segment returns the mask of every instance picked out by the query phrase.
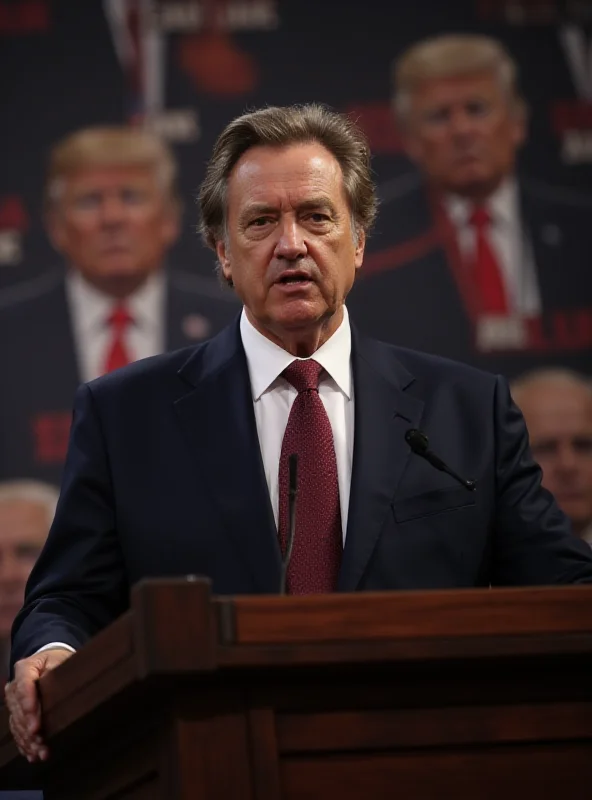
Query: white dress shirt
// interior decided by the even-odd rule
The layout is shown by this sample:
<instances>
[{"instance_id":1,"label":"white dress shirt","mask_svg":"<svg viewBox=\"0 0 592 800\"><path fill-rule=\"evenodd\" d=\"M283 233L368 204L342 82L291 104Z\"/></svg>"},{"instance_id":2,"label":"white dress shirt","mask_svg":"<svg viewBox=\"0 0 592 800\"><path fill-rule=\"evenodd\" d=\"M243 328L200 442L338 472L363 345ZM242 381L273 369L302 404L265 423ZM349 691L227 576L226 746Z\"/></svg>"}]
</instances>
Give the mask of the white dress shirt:
<instances>
[{"instance_id":1,"label":"white dress shirt","mask_svg":"<svg viewBox=\"0 0 592 800\"><path fill-rule=\"evenodd\" d=\"M485 206L491 217L491 223L488 231L490 244L499 264L511 314L518 316L537 316L541 310L541 301L532 246L526 235L523 223L517 183L514 178L507 178L488 199ZM459 247L463 260L473 260L475 251L475 228L469 221L473 203L457 195L448 195L444 201L449 217L456 229Z\"/></svg>"},{"instance_id":2,"label":"white dress shirt","mask_svg":"<svg viewBox=\"0 0 592 800\"><path fill-rule=\"evenodd\" d=\"M262 335L249 321L243 308L240 323L240 332L247 360L257 429L264 469L275 520L277 526L279 501L278 489L280 456L283 437L292 404L298 392L281 374L296 358ZM319 395L327 413L333 433L338 477L343 539L346 533L353 455L354 411L353 382L351 368L351 332L347 310L344 306L343 321L335 333L312 356L324 369L320 376Z\"/></svg>"},{"instance_id":3,"label":"white dress shirt","mask_svg":"<svg viewBox=\"0 0 592 800\"><path fill-rule=\"evenodd\" d=\"M283 437L292 404L298 392L281 374L296 358L262 335L249 321L243 308L240 321L240 332L247 361L252 393L257 431L266 479L276 524L278 524L279 494L279 464ZM347 309L344 307L343 321L337 330L312 356L324 369L319 380L319 394L328 416L333 434L337 466L343 542L346 536L353 454L354 432L354 400L351 364L351 331ZM74 652L74 648L59 642L53 642L41 648L38 652L54 647L62 647Z\"/></svg>"},{"instance_id":4,"label":"white dress shirt","mask_svg":"<svg viewBox=\"0 0 592 800\"><path fill-rule=\"evenodd\" d=\"M66 278L66 291L72 320L76 355L79 374L83 382L97 378L102 372L108 349L112 339L112 330L108 323L109 316L118 303L114 298L101 292L91 284L77 271L71 269ZM154 273L134 292L126 298L125 304L133 320L124 333L125 346L132 360L143 358L163 352L165 344L165 311L166 293L165 278L161 270Z\"/></svg>"}]
</instances>

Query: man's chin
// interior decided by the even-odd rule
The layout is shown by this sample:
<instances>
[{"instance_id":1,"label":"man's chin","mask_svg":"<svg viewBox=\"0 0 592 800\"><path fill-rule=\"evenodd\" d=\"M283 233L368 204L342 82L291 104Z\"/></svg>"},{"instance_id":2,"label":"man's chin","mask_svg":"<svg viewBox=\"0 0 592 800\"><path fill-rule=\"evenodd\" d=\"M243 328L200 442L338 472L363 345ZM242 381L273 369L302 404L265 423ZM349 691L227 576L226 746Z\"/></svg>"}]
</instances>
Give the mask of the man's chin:
<instances>
[{"instance_id":1,"label":"man's chin","mask_svg":"<svg viewBox=\"0 0 592 800\"><path fill-rule=\"evenodd\" d=\"M307 300L293 299L284 302L273 314L275 324L287 330L297 330L319 324L332 316L334 312L325 305L317 302L311 302Z\"/></svg>"},{"instance_id":2,"label":"man's chin","mask_svg":"<svg viewBox=\"0 0 592 800\"><path fill-rule=\"evenodd\" d=\"M490 194L498 183L496 178L482 169L476 167L465 170L462 170L454 176L454 180L449 187L449 192L463 196L470 197L486 195Z\"/></svg>"},{"instance_id":3,"label":"man's chin","mask_svg":"<svg viewBox=\"0 0 592 800\"><path fill-rule=\"evenodd\" d=\"M125 262L121 262L96 265L89 269L80 270L86 281L108 294L125 296L139 286L149 277L151 270L135 262Z\"/></svg>"},{"instance_id":4,"label":"man's chin","mask_svg":"<svg viewBox=\"0 0 592 800\"><path fill-rule=\"evenodd\" d=\"M118 259L109 260L97 266L95 273L98 276L109 279L117 279L119 276L122 280L142 273L145 270L134 260L122 258Z\"/></svg>"}]
</instances>

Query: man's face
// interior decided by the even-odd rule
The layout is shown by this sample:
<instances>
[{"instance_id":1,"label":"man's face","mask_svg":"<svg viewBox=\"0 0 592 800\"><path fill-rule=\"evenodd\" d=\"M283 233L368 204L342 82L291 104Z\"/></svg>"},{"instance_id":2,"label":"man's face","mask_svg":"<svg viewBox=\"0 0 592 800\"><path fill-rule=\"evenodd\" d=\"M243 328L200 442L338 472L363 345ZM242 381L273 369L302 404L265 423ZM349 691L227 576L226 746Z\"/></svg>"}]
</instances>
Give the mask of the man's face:
<instances>
[{"instance_id":1,"label":"man's face","mask_svg":"<svg viewBox=\"0 0 592 800\"><path fill-rule=\"evenodd\" d=\"M356 270L361 266L364 248L364 233L360 231L356 243L340 165L331 153L317 142L279 148L257 147L248 150L236 164L228 181L227 204L227 239L217 244L217 253L225 278L231 279L254 325L282 338L282 332L306 329L330 319L341 308L354 280Z\"/></svg>"},{"instance_id":2,"label":"man's face","mask_svg":"<svg viewBox=\"0 0 592 800\"><path fill-rule=\"evenodd\" d=\"M62 193L49 215L48 228L53 243L72 266L76 268L92 283L100 287L118 282L140 282L162 266L165 253L177 238L179 230L178 215L159 182L154 168L139 166L124 167L104 167L83 169L65 178Z\"/></svg>"},{"instance_id":3,"label":"man's face","mask_svg":"<svg viewBox=\"0 0 592 800\"><path fill-rule=\"evenodd\" d=\"M12 623L23 602L26 581L47 536L51 522L46 508L41 504L21 499L6 500L0 501L0 640L9 635Z\"/></svg>"},{"instance_id":4,"label":"man's face","mask_svg":"<svg viewBox=\"0 0 592 800\"><path fill-rule=\"evenodd\" d=\"M517 149L525 139L525 120L512 110L508 98L494 75L485 73L477 75L426 80L411 94L405 137L408 154L415 161L430 183L441 191L477 199L487 196L513 171Z\"/></svg>"},{"instance_id":5,"label":"man's face","mask_svg":"<svg viewBox=\"0 0 592 800\"><path fill-rule=\"evenodd\" d=\"M543 383L530 386L520 398L520 406L527 424L533 453L543 470L543 483L554 495L561 507L572 521L575 530L579 532L592 522L592 398L585 388L575 385L555 383Z\"/></svg>"}]
</instances>

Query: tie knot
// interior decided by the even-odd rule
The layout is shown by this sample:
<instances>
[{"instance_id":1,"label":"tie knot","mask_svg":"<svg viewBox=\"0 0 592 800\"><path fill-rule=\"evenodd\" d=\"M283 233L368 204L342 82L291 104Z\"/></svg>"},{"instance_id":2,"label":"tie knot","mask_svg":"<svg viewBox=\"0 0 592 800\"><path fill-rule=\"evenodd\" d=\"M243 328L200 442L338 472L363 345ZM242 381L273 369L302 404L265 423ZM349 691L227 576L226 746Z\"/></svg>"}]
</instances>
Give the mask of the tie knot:
<instances>
[{"instance_id":1,"label":"tie knot","mask_svg":"<svg viewBox=\"0 0 592 800\"><path fill-rule=\"evenodd\" d=\"M483 228L491 222L491 215L485 206L480 205L478 206L474 206L469 218L469 222L477 228Z\"/></svg>"},{"instance_id":2,"label":"tie knot","mask_svg":"<svg viewBox=\"0 0 592 800\"><path fill-rule=\"evenodd\" d=\"M133 322L133 318L124 304L117 304L112 311L108 318L108 322L109 326L117 330L122 331L131 323Z\"/></svg>"},{"instance_id":3,"label":"tie knot","mask_svg":"<svg viewBox=\"0 0 592 800\"><path fill-rule=\"evenodd\" d=\"M319 363L312 359L298 360L293 362L284 370L282 374L289 383L300 393L307 390L317 390L322 367Z\"/></svg>"}]
</instances>

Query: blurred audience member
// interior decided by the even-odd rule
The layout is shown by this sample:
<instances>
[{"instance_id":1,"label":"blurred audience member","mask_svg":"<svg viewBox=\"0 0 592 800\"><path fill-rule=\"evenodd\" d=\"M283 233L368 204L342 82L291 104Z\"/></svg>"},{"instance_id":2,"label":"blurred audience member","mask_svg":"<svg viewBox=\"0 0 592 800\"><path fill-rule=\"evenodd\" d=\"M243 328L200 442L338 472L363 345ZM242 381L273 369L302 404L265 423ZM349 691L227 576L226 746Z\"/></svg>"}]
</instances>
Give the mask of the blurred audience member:
<instances>
[{"instance_id":1,"label":"blurred audience member","mask_svg":"<svg viewBox=\"0 0 592 800\"><path fill-rule=\"evenodd\" d=\"M567 370L538 370L525 375L512 384L513 398L524 414L528 429L533 453L543 470L543 483L555 496L559 504L571 519L574 532L592 545L592 382L586 377Z\"/></svg>"},{"instance_id":2,"label":"blurred audience member","mask_svg":"<svg viewBox=\"0 0 592 800\"><path fill-rule=\"evenodd\" d=\"M592 201L537 185L516 174L517 154L527 135L527 108L517 86L517 65L499 42L489 37L470 34L455 34L426 39L409 48L396 62L394 106L405 149L419 171L417 178L408 175L382 187L382 208L372 249L380 252L366 256L368 272L377 269L372 260L380 259L382 274L369 279L369 288L360 285L360 303L367 302L363 291L376 291L376 281L383 281L378 308L374 309L375 335L437 352L469 357L473 348L484 351L528 348L531 330L527 321L537 318L545 311L577 305L585 299L574 288L587 266L589 247L582 247L584 241L591 242L589 223Z\"/></svg>"},{"instance_id":3,"label":"blurred audience member","mask_svg":"<svg viewBox=\"0 0 592 800\"><path fill-rule=\"evenodd\" d=\"M0 365L4 382L12 388L9 396L3 392L0 405L2 453L0 476L25 475L57 481L66 446L71 406L76 385L137 359L192 344L218 331L238 313L239 306L232 293L225 291L214 276L207 278L165 270L165 256L180 234L181 204L176 183L176 164L168 147L152 134L123 126L90 128L75 132L57 144L51 152L46 185L45 214L48 235L68 268L4 292L0 302Z\"/></svg>"},{"instance_id":4,"label":"blurred audience member","mask_svg":"<svg viewBox=\"0 0 592 800\"><path fill-rule=\"evenodd\" d=\"M31 480L14 480L0 483L0 651L1 655L0 674L5 674L8 658L8 650L10 630L13 620L23 603L25 585L30 572L45 541L54 515L58 497L58 490L51 485Z\"/></svg>"}]
</instances>

